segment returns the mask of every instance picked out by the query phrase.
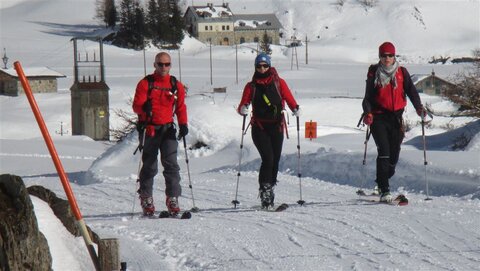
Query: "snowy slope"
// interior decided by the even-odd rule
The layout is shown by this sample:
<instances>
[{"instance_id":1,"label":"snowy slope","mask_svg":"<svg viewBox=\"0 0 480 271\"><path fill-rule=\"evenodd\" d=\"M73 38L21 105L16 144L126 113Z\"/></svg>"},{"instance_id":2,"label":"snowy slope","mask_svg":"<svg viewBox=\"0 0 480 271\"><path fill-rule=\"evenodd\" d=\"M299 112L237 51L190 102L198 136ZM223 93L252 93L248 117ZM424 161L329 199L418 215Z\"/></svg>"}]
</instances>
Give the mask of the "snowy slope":
<instances>
[{"instance_id":1,"label":"snowy slope","mask_svg":"<svg viewBox=\"0 0 480 271\"><path fill-rule=\"evenodd\" d=\"M354 193L361 187L370 191L373 185L376 151L373 140L368 141L367 166L362 166L365 130L356 128L368 65L377 61L377 46L385 40L393 40L403 63L411 73L429 73L434 69L437 75L447 78L464 69L464 65L430 65L425 62L433 56L469 56L471 49L480 45L480 27L478 23L479 0L429 1L379 1L379 6L365 11L355 0L348 0L341 9L330 1L267 0L263 1L231 1L230 6L235 13L274 12L282 22L287 37L294 34L303 39L308 33L310 64L304 65L304 47L298 47L300 70L290 70L291 51L275 45L272 62L287 81L304 112L300 121L317 120L319 138L310 141L303 138L303 124L300 129L302 189L305 206L298 206L299 190L296 122L290 116L289 139L285 140L276 195L277 203L287 202L292 207L281 213L260 212L257 185L259 158L248 131L245 137L238 197L241 205L235 210L230 202L234 199L240 149L241 119L234 110L244 85L251 78L255 44L239 46L239 83L235 83L235 49L228 47L213 47L213 86L210 83L209 48L187 37L181 49L182 70L180 75L177 51L172 51L172 72L191 88L187 99L190 132L187 138L188 147L201 140L209 147L188 151L195 204L201 211L189 221L142 219L135 193L139 156L132 155L137 143L135 133L119 144L93 141L85 136L59 136L60 123L70 126L70 92L73 68L71 37L98 31L97 23L93 21L94 0L1 0L0 5L0 48L5 48L10 61L20 60L24 67L46 66L68 76L59 80L60 93L35 95L69 178L86 223L103 238L120 238L121 260L127 262L129 270L478 270L480 260L480 122L469 118L454 119L436 116L427 131L428 165L423 166L423 155L418 118L409 103L404 117L415 126L407 133L396 174L390 183L394 191L406 193L411 201L408 206L396 207L365 202ZM63 196L63 191L25 96L13 97L0 96L0 172L20 175L28 185L42 185ZM143 53L106 45L105 49L107 82L110 87L111 126L116 128L121 122L112 112L118 109L131 110L128 102L138 81L144 74ZM82 240L64 233L46 206L34 198L41 230L46 234L54 260L54 270L94 270ZM183 192L180 203L185 210L193 207L183 146L179 150ZM442 113L452 112L456 106L437 97L421 95L422 101ZM452 139L466 131L476 135L465 151L451 151ZM157 209L164 209L164 185L160 174L156 179L154 194ZM146 51L147 72L152 72L151 61L158 50L151 48ZM97 43L82 41L79 47L82 52L97 50ZM211 94L212 88L227 86L227 95ZM425 181L429 182L431 201L426 201ZM457 128L469 123L465 128L447 131L447 123Z\"/></svg>"}]
</instances>

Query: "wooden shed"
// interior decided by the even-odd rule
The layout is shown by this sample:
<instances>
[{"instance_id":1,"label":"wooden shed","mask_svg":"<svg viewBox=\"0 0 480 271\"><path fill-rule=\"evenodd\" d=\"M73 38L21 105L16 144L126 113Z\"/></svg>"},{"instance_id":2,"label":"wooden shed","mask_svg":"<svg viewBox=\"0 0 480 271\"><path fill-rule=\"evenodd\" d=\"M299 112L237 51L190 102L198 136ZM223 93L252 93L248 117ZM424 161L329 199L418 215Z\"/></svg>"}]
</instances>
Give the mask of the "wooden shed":
<instances>
[{"instance_id":1,"label":"wooden shed","mask_svg":"<svg viewBox=\"0 0 480 271\"><path fill-rule=\"evenodd\" d=\"M33 67L31 68L24 68L24 72L34 93L48 93L57 92L57 78L67 77L60 73L50 69L46 67ZM11 68L7 69L0 69L0 95L17 96L22 93L24 93L24 91L15 69Z\"/></svg>"},{"instance_id":2,"label":"wooden shed","mask_svg":"<svg viewBox=\"0 0 480 271\"><path fill-rule=\"evenodd\" d=\"M450 82L435 75L434 71L430 74L412 74L411 77L414 84L416 88L419 93L423 93L431 95L441 95L445 89L449 87L454 86L454 84Z\"/></svg>"}]
</instances>

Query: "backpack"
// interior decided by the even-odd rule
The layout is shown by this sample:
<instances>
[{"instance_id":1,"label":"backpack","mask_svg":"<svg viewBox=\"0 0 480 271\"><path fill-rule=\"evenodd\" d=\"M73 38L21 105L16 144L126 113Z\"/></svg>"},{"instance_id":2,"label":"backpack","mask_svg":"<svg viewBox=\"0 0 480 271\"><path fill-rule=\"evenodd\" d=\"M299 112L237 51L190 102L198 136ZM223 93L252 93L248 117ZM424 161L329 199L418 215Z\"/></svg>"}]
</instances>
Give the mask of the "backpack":
<instances>
[{"instance_id":1,"label":"backpack","mask_svg":"<svg viewBox=\"0 0 480 271\"><path fill-rule=\"evenodd\" d=\"M259 88L253 80L250 82L252 90L252 97L251 99L254 110L254 116L256 121L265 122L279 122L283 120L283 98L280 91L280 84L279 80L278 75L274 74L273 83ZM272 87L276 88L272 91Z\"/></svg>"},{"instance_id":2,"label":"backpack","mask_svg":"<svg viewBox=\"0 0 480 271\"><path fill-rule=\"evenodd\" d=\"M146 79L148 82L148 86L147 99L150 99L151 92L154 88L154 78L152 74L148 75L143 79ZM176 77L172 76L170 76L171 90L172 95L176 95L177 89L177 81Z\"/></svg>"},{"instance_id":3,"label":"backpack","mask_svg":"<svg viewBox=\"0 0 480 271\"><path fill-rule=\"evenodd\" d=\"M143 79L146 79L148 81L148 85L147 100L151 102L151 93L154 88L154 78L152 74L148 75ZM175 101L177 99L176 94L178 89L177 86L177 78L171 75L170 74L171 91L170 89L171 95L172 95L175 97ZM173 114L174 114L176 106L176 104L175 102L173 109Z\"/></svg>"}]
</instances>

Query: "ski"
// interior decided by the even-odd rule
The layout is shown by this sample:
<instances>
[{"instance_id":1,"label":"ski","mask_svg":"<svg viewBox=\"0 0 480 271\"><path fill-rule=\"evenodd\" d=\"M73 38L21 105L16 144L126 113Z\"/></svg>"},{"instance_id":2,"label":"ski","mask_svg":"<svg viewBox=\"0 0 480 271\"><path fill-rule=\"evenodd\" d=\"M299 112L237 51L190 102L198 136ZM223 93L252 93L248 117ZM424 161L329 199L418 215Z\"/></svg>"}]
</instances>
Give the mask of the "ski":
<instances>
[{"instance_id":1,"label":"ski","mask_svg":"<svg viewBox=\"0 0 480 271\"><path fill-rule=\"evenodd\" d=\"M171 213L167 211L161 211L158 217L159 218L168 218L185 219L189 219L193 216L192 215L190 211L185 211L181 213Z\"/></svg>"},{"instance_id":2,"label":"ski","mask_svg":"<svg viewBox=\"0 0 480 271\"><path fill-rule=\"evenodd\" d=\"M261 210L269 212L281 212L286 210L287 208L288 210L289 205L285 203L283 203L278 206L279 207L273 208L261 208Z\"/></svg>"},{"instance_id":3,"label":"ski","mask_svg":"<svg viewBox=\"0 0 480 271\"><path fill-rule=\"evenodd\" d=\"M396 206L404 206L408 205L408 199L405 195L401 194L400 194L391 202L384 202L379 200L379 196L377 195L359 195L363 197L364 197L364 201L376 203L380 204L384 204Z\"/></svg>"},{"instance_id":4,"label":"ski","mask_svg":"<svg viewBox=\"0 0 480 271\"><path fill-rule=\"evenodd\" d=\"M277 207L274 211L276 212L280 212L285 210L288 209L289 205L285 203L283 203Z\"/></svg>"}]
</instances>

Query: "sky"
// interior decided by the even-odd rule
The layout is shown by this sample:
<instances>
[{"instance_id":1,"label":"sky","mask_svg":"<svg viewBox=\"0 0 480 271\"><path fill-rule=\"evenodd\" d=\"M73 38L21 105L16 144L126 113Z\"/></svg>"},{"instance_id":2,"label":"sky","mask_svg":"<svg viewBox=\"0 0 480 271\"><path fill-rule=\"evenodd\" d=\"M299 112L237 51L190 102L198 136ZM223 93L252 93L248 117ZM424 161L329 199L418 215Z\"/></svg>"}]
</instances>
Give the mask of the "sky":
<instances>
[{"instance_id":1,"label":"sky","mask_svg":"<svg viewBox=\"0 0 480 271\"><path fill-rule=\"evenodd\" d=\"M181 170L183 193L179 203L183 209L193 208L192 191L199 211L189 220L143 219L135 192L140 155L132 155L138 143L134 133L120 143L93 141L87 136L71 136L70 95L73 70L73 47L70 39L74 36L97 31L98 23L93 20L94 0L9 0L0 2L0 49L5 48L10 65L19 60L24 68L48 67L67 76L59 79L59 92L35 96L71 184L86 224L103 238L120 238L121 261L127 262L128 270L476 270L480 263L480 121L474 119L448 117L458 106L439 97L420 94L422 102L434 109L434 117L426 132L428 165L424 165L421 126L412 105L408 104L404 117L413 128L406 134L396 175L390 180L393 194L405 193L410 200L409 205L400 207L375 204L357 196L355 192L360 188L371 191L375 174L376 147L372 139L367 143L367 165L362 165L366 127L356 127L360 114L366 73L369 65L377 62L377 47L387 39L397 46L398 60L412 74L427 74L433 72L448 80L469 67L460 64L433 65L427 63L432 57L445 56L457 57L471 56L471 50L480 45L479 1L464 0L438 1L379 1L379 6L367 10L351 0L341 8L328 1L234 1L229 5L234 13L275 13L284 27L285 36L309 37L309 65L305 64L305 46L298 48L299 69L291 65L291 50L283 46L273 46L272 63L287 82L303 111L300 130L297 134L295 118L289 114L289 140L285 138L275 202L289 204L290 208L281 213L264 212L259 209L257 178L260 160L248 130L244 137L244 149L240 152L242 118L235 111L244 86L252 76L256 44L239 45L238 84L236 79L235 48L214 46L211 80L208 47L189 37L184 40L180 51L172 51L172 73L189 87L187 102L189 117L188 147L202 141L208 147L187 151L192 186L190 190L184 147L179 144L178 157ZM43 185L65 199L64 192L25 96L0 97L0 171L21 176L27 185ZM114 112L120 110L131 111L129 103L138 80L153 70L152 62L159 49L149 48L144 53L105 45L106 79L110 89L110 124L113 129L123 124ZM41 230L46 235L54 261L54 270L93 270L83 239L69 236L42 200L32 198ZM164 210L164 183L160 174L155 180L154 199L158 210ZM304 138L304 121L316 121L318 138L310 140ZM465 150L451 150L453 140L464 134L473 137ZM92 52L99 49L96 43L80 41L80 52ZM238 199L241 205L233 209L240 154L241 158ZM300 198L298 173L301 173L303 207L295 204ZM213 94L212 87L227 87L227 94ZM432 200L425 202L427 181ZM300 161L297 151L298 134L300 139ZM59 135L61 124L67 134Z\"/></svg>"}]
</instances>

